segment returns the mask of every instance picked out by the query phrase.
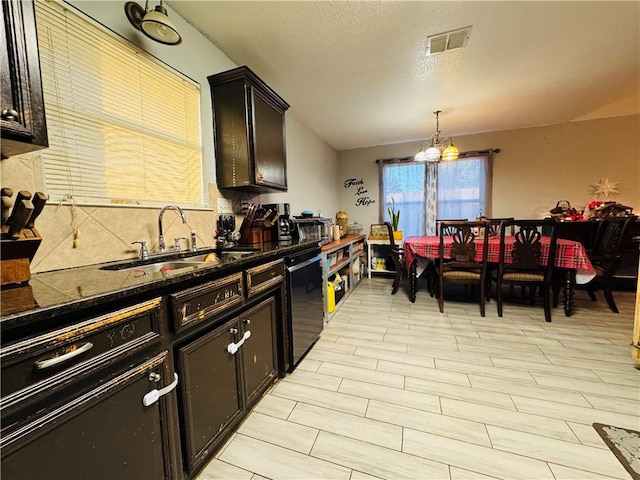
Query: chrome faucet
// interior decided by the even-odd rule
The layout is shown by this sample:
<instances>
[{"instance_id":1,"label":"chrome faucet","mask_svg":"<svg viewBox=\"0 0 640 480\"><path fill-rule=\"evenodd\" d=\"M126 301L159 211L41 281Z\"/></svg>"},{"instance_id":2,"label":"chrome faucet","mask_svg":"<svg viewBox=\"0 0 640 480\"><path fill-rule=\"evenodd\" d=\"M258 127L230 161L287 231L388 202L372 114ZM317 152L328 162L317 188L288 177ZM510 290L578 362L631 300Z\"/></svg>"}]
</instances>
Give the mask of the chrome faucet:
<instances>
[{"instance_id":1,"label":"chrome faucet","mask_svg":"<svg viewBox=\"0 0 640 480\"><path fill-rule=\"evenodd\" d=\"M158 252L164 252L166 248L163 235L163 228L162 221L165 210L171 209L175 210L180 214L183 224L187 223L186 215L180 207L175 205L168 205L164 207L160 212L158 222L159 233Z\"/></svg>"}]
</instances>

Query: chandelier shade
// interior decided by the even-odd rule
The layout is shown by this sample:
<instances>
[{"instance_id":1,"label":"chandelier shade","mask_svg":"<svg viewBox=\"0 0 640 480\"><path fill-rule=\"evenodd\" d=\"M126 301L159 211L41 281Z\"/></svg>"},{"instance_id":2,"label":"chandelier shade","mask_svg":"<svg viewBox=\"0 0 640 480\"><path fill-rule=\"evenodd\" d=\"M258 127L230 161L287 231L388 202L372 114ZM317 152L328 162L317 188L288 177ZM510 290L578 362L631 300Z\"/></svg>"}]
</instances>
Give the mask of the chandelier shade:
<instances>
[{"instance_id":1,"label":"chandelier shade","mask_svg":"<svg viewBox=\"0 0 640 480\"><path fill-rule=\"evenodd\" d=\"M414 157L415 161L428 162L449 161L457 159L459 154L458 148L453 143L452 139L449 136L440 141L439 118L440 110L433 112L436 116L436 132L432 134L430 140L423 142L418 153ZM426 148L424 147L428 144L430 145Z\"/></svg>"}]
</instances>

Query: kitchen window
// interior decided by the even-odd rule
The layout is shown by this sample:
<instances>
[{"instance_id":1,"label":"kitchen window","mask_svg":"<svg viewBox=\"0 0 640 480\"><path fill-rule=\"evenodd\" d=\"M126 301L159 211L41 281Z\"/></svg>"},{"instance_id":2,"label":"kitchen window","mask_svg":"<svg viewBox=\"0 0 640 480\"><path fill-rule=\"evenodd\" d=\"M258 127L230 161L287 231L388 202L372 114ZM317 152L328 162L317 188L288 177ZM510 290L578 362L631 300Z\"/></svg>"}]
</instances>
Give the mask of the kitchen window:
<instances>
[{"instance_id":1,"label":"kitchen window","mask_svg":"<svg viewBox=\"0 0 640 480\"><path fill-rule=\"evenodd\" d=\"M380 218L387 219L387 209L394 199L396 209L401 210L399 229L403 231L404 236L435 235L435 218L466 218L471 220L481 215L489 216L491 201L491 170L492 158L491 154L474 154L461 154L457 160L434 163L416 162L413 157L379 160L377 162L380 168L381 206Z\"/></svg>"},{"instance_id":2,"label":"kitchen window","mask_svg":"<svg viewBox=\"0 0 640 480\"><path fill-rule=\"evenodd\" d=\"M46 188L53 201L67 200L75 203L155 206L172 202L184 206L203 207L202 153L200 126L200 90L199 85L69 6L57 1L35 2L46 116L50 147L42 153Z\"/></svg>"}]
</instances>

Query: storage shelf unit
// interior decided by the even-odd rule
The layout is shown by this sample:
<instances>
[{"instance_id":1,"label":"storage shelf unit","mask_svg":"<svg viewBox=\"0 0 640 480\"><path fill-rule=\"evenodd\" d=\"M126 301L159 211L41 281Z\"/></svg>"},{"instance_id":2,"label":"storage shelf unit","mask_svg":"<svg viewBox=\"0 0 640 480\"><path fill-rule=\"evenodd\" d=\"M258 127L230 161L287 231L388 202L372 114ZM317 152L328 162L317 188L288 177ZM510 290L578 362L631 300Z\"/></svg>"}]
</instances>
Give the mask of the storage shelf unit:
<instances>
[{"instance_id":1,"label":"storage shelf unit","mask_svg":"<svg viewBox=\"0 0 640 480\"><path fill-rule=\"evenodd\" d=\"M371 279L371 275L377 273L389 273L396 274L395 270L379 269L372 267L372 258L378 256L376 252L386 252L385 257L390 253L390 243L388 239L366 239L367 247L367 266L368 278ZM403 241L396 240L395 242L398 246L402 246Z\"/></svg>"},{"instance_id":2,"label":"storage shelf unit","mask_svg":"<svg viewBox=\"0 0 640 480\"><path fill-rule=\"evenodd\" d=\"M359 283L363 275L364 267L366 261L365 254L365 235L349 235L338 241L331 242L322 247L323 298L324 312L324 320L326 324L330 320L353 290ZM349 272L344 275L339 273L345 279L347 284L342 298L336 303L334 311L329 314L328 301L328 292L327 285L329 281L334 279L336 273L346 270Z\"/></svg>"}]
</instances>

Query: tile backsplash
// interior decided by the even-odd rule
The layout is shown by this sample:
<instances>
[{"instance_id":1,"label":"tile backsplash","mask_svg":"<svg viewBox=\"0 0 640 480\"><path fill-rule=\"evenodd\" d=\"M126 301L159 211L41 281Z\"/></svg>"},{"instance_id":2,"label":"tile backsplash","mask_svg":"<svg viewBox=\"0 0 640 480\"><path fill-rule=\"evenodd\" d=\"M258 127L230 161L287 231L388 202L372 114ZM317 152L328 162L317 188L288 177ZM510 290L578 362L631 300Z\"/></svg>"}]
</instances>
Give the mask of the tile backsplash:
<instances>
[{"instance_id":1,"label":"tile backsplash","mask_svg":"<svg viewBox=\"0 0 640 480\"><path fill-rule=\"evenodd\" d=\"M139 251L139 245L131 245L133 241L145 240L151 253L157 250L159 208L76 206L47 204L36 222L36 227L42 238L42 242L31 264L32 273L72 267L136 257ZM163 222L165 242L170 249L176 237L186 237L182 242L183 248L188 247L191 229L196 230L198 247L213 245L217 214L211 210L185 210L188 224L183 224L176 212L168 209L164 215ZM0 180L3 187L10 187L14 190L45 191L44 187L40 157L37 152L1 160L0 166ZM79 235L77 245L74 249L74 216ZM216 186L209 186L210 195L217 192Z\"/></svg>"}]
</instances>

